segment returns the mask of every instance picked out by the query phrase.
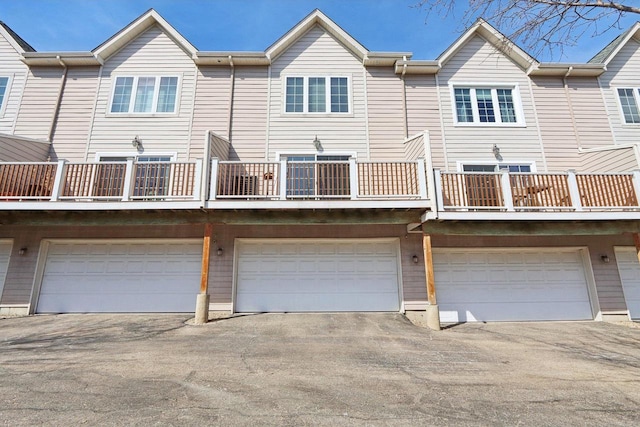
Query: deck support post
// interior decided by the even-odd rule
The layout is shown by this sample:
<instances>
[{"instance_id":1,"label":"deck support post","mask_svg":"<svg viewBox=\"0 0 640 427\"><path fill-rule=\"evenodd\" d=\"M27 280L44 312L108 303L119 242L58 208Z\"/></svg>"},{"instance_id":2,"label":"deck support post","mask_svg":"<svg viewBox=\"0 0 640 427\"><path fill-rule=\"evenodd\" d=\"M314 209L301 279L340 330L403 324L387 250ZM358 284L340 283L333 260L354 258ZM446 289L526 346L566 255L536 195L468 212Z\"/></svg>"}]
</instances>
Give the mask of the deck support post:
<instances>
[{"instance_id":1,"label":"deck support post","mask_svg":"<svg viewBox=\"0 0 640 427\"><path fill-rule=\"evenodd\" d=\"M197 296L196 305L194 324L203 324L207 323L208 319L209 305L210 297L208 293L208 283L209 275L210 255L211 239L213 227L211 223L206 223L204 229L201 275L200 292Z\"/></svg>"},{"instance_id":2,"label":"deck support post","mask_svg":"<svg viewBox=\"0 0 640 427\"><path fill-rule=\"evenodd\" d=\"M426 275L426 286L429 305L427 307L427 326L434 330L439 330L441 329L438 305L437 305L433 263L431 236L428 234L423 234L423 246L424 260Z\"/></svg>"}]
</instances>

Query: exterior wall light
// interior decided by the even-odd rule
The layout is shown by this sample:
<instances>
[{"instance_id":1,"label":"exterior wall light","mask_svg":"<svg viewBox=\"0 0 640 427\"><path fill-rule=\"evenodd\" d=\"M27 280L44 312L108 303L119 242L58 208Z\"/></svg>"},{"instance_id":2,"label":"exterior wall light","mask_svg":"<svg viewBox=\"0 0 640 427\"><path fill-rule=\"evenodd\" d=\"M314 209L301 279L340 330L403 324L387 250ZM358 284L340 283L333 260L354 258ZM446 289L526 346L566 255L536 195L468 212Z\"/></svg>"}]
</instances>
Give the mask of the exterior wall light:
<instances>
[{"instance_id":1,"label":"exterior wall light","mask_svg":"<svg viewBox=\"0 0 640 427\"><path fill-rule=\"evenodd\" d=\"M132 141L132 145L135 149L139 151L142 150L142 143L140 138L137 134L133 139Z\"/></svg>"},{"instance_id":2,"label":"exterior wall light","mask_svg":"<svg viewBox=\"0 0 640 427\"><path fill-rule=\"evenodd\" d=\"M503 159L501 154L500 152L500 148L496 145L498 144L494 144L492 150L492 151L494 155L497 160L501 160Z\"/></svg>"},{"instance_id":3,"label":"exterior wall light","mask_svg":"<svg viewBox=\"0 0 640 427\"><path fill-rule=\"evenodd\" d=\"M216 252L218 256L222 256L223 254L223 249L224 248L220 247L216 250L218 251Z\"/></svg>"},{"instance_id":4,"label":"exterior wall light","mask_svg":"<svg viewBox=\"0 0 640 427\"><path fill-rule=\"evenodd\" d=\"M417 264L419 260L419 259L417 255L413 255L412 260L413 262Z\"/></svg>"},{"instance_id":5,"label":"exterior wall light","mask_svg":"<svg viewBox=\"0 0 640 427\"><path fill-rule=\"evenodd\" d=\"M601 257L600 257L602 262L605 263L610 263L610 259L608 255L604 254L606 255L601 255Z\"/></svg>"},{"instance_id":6,"label":"exterior wall light","mask_svg":"<svg viewBox=\"0 0 640 427\"><path fill-rule=\"evenodd\" d=\"M18 253L21 257L22 256L26 255L28 249L27 247L23 247L19 249Z\"/></svg>"},{"instance_id":7,"label":"exterior wall light","mask_svg":"<svg viewBox=\"0 0 640 427\"><path fill-rule=\"evenodd\" d=\"M317 151L322 151L322 146L320 141L317 136L316 134L313 141L313 144Z\"/></svg>"}]
</instances>

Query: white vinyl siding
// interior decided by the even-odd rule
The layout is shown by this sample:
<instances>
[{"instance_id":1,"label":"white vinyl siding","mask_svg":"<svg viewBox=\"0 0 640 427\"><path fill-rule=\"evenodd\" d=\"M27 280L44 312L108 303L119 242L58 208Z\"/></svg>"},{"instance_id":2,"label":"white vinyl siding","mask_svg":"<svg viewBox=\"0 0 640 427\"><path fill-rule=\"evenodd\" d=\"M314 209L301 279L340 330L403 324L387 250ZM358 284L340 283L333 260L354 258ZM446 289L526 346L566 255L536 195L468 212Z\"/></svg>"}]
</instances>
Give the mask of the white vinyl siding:
<instances>
[{"instance_id":1,"label":"white vinyl siding","mask_svg":"<svg viewBox=\"0 0 640 427\"><path fill-rule=\"evenodd\" d=\"M92 123L89 145L86 154L87 161L94 158L96 152L128 152L131 148L131 141L137 134L142 141L145 150L156 152L178 152L177 160L189 160L191 138L200 140L198 153L202 153L202 141L205 134L193 135L190 129L194 112L194 91L197 74L197 68L190 56L157 26L152 26L108 59L103 66ZM151 113L135 112L137 83L136 77L152 77L154 81L154 97ZM111 113L113 94L118 77L132 77L132 94L129 99L128 113ZM172 113L160 111L169 107L162 107L163 97L160 90L162 77L177 79L177 89L175 103L175 109ZM146 108L146 104L139 98L138 109ZM171 96L169 92L163 101L171 103ZM126 91L123 86L122 99L126 99Z\"/></svg>"},{"instance_id":2,"label":"white vinyl siding","mask_svg":"<svg viewBox=\"0 0 640 427\"><path fill-rule=\"evenodd\" d=\"M237 244L238 267L235 312L242 312L390 311L399 311L398 258L397 241L360 239L354 240L327 240L295 239L297 240L241 241Z\"/></svg>"},{"instance_id":3,"label":"white vinyl siding","mask_svg":"<svg viewBox=\"0 0 640 427\"><path fill-rule=\"evenodd\" d=\"M434 250L434 269L441 320L445 322L548 320L580 320L593 318L584 263L580 249L552 249L548 248L524 249L520 248L506 249L489 248L475 249L438 249Z\"/></svg>"},{"instance_id":4,"label":"white vinyl siding","mask_svg":"<svg viewBox=\"0 0 640 427\"><path fill-rule=\"evenodd\" d=\"M44 141L48 140L58 101L58 97L62 80L63 71L63 67L31 67L26 82L20 103L20 109L17 117L14 134L30 138L39 139Z\"/></svg>"},{"instance_id":5,"label":"white vinyl siding","mask_svg":"<svg viewBox=\"0 0 640 427\"><path fill-rule=\"evenodd\" d=\"M140 76L136 77L116 77L110 112L113 113L174 113L176 110L176 102L178 86L178 77L162 76L164 77L147 77Z\"/></svg>"},{"instance_id":6,"label":"white vinyl siding","mask_svg":"<svg viewBox=\"0 0 640 427\"><path fill-rule=\"evenodd\" d=\"M192 312L195 306L195 298L199 290L202 244L198 241L140 241L80 241L71 243L53 242L49 243L37 308L38 313L107 312Z\"/></svg>"},{"instance_id":7,"label":"white vinyl siding","mask_svg":"<svg viewBox=\"0 0 640 427\"><path fill-rule=\"evenodd\" d=\"M314 26L277 57L273 59L271 67L271 79L267 88L270 94L268 104L268 122L266 128L260 121L260 130L267 132L268 160L275 160L277 153L298 153L315 151L313 141L316 134L326 152L356 152L358 158L368 159L369 155L368 151L366 105L364 80L366 71L358 57L320 26ZM286 91L287 77L322 77L326 79L325 90L330 92L330 78L346 78L348 82L348 112L331 113L331 94L326 94L326 112L308 113L286 113ZM344 109L344 94L341 83L336 90L337 96L334 109ZM238 133L238 125L235 112L240 110L234 104L234 145L236 145ZM257 108L261 100L254 92L253 103ZM264 151L265 144L264 139L253 141L260 144ZM253 122L250 126L257 127L256 118L252 118ZM239 82L236 75L236 83L246 85L249 82Z\"/></svg>"},{"instance_id":8,"label":"white vinyl siding","mask_svg":"<svg viewBox=\"0 0 640 427\"><path fill-rule=\"evenodd\" d=\"M285 90L285 113L348 113L350 104L349 99L349 79L346 77L286 77Z\"/></svg>"}]
</instances>

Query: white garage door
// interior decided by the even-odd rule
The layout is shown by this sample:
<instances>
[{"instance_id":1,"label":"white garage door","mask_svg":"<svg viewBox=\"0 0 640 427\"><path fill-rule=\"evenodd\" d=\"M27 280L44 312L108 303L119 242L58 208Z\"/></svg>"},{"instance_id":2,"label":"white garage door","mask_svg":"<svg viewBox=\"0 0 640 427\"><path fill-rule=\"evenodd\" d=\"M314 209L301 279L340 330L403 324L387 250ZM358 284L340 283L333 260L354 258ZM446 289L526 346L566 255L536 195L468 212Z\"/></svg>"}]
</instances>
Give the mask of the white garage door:
<instances>
[{"instance_id":1,"label":"white garage door","mask_svg":"<svg viewBox=\"0 0 640 427\"><path fill-rule=\"evenodd\" d=\"M579 249L552 249L538 248L534 250L518 249L476 249L434 249L434 268L437 298L442 322L503 321L544 320L577 320L593 318L583 260Z\"/></svg>"},{"instance_id":2,"label":"white garage door","mask_svg":"<svg viewBox=\"0 0 640 427\"><path fill-rule=\"evenodd\" d=\"M237 241L238 258L235 312L310 312L333 311L399 311L398 270L398 243L396 239L375 240L299 240Z\"/></svg>"},{"instance_id":3,"label":"white garage door","mask_svg":"<svg viewBox=\"0 0 640 427\"><path fill-rule=\"evenodd\" d=\"M8 268L10 256L12 248L12 240L0 240L0 297L1 297L6 276Z\"/></svg>"},{"instance_id":4,"label":"white garage door","mask_svg":"<svg viewBox=\"0 0 640 427\"><path fill-rule=\"evenodd\" d=\"M631 247L627 248L615 247L615 253L618 267L623 287L626 302L630 315L631 319L640 319L640 265L635 248Z\"/></svg>"},{"instance_id":5,"label":"white garage door","mask_svg":"<svg viewBox=\"0 0 640 427\"><path fill-rule=\"evenodd\" d=\"M199 291L202 243L195 241L139 241L105 242L88 241L80 242L53 242L49 245L37 309L39 313L109 312L192 312L195 308L196 295Z\"/></svg>"}]
</instances>

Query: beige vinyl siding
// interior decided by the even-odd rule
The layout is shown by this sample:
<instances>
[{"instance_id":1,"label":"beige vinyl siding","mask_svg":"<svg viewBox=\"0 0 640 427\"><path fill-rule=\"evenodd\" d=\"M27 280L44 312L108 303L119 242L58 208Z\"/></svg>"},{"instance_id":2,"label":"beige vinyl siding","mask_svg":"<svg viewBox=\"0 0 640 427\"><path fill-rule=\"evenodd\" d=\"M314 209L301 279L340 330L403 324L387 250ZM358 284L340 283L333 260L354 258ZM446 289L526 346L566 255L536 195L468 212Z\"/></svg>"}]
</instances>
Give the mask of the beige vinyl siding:
<instances>
[{"instance_id":1,"label":"beige vinyl siding","mask_svg":"<svg viewBox=\"0 0 640 427\"><path fill-rule=\"evenodd\" d=\"M5 93L4 108L0 113L0 133L10 134L13 133L15 123L18 112L28 70L26 65L20 61L20 55L6 39L0 35L0 76L10 78L9 85Z\"/></svg>"},{"instance_id":2,"label":"beige vinyl siding","mask_svg":"<svg viewBox=\"0 0 640 427\"><path fill-rule=\"evenodd\" d=\"M536 236L520 236L500 237L478 236L447 236L442 235L433 237L433 247L498 247L502 248L515 247L558 247L579 246L588 248L590 260L592 266L600 308L603 313L627 310L624 298L621 281L619 276L614 258L614 246L632 245L632 239L630 235L620 236L552 236L548 237ZM600 258L602 254L607 254L611 259L611 263L603 263ZM436 283L436 294L438 287L438 283Z\"/></svg>"},{"instance_id":3,"label":"beige vinyl siding","mask_svg":"<svg viewBox=\"0 0 640 427\"><path fill-rule=\"evenodd\" d=\"M210 150L210 157L219 159L224 161L229 159L229 153L230 145L228 140L224 139L216 134L212 133L209 138Z\"/></svg>"},{"instance_id":4,"label":"beige vinyl siding","mask_svg":"<svg viewBox=\"0 0 640 427\"><path fill-rule=\"evenodd\" d=\"M404 143L404 159L412 161L425 157L425 143L423 134L419 134L419 135L409 140Z\"/></svg>"},{"instance_id":5,"label":"beige vinyl siding","mask_svg":"<svg viewBox=\"0 0 640 427\"><path fill-rule=\"evenodd\" d=\"M191 147L190 154L192 158L203 158L204 154L203 149L204 138L207 131L212 131L225 138L229 138L231 82L231 70L227 67L199 67L197 75L197 85L193 116L193 120L191 136Z\"/></svg>"},{"instance_id":6,"label":"beige vinyl siding","mask_svg":"<svg viewBox=\"0 0 640 427\"><path fill-rule=\"evenodd\" d=\"M535 161L538 171L544 171L543 153L541 149L537 126L535 119L533 102L530 95L529 82L524 70L480 36L474 36L443 67L439 73L439 81L449 170L456 170L456 161L490 162L496 161L492 151L493 144L499 145L504 162ZM451 90L448 84L469 84L473 87L495 84L507 86L518 85L526 127L465 125L454 125L455 121Z\"/></svg>"},{"instance_id":7,"label":"beige vinyl siding","mask_svg":"<svg viewBox=\"0 0 640 427\"><path fill-rule=\"evenodd\" d=\"M315 26L302 36L279 57L273 61L272 67L269 134L269 157L272 161L277 153L302 153L314 151L312 142L317 134L325 153L340 152L356 152L359 158L367 159L369 155L367 144L366 115L363 66L360 60L344 46L319 26ZM347 113L319 113L301 114L284 113L283 101L285 80L286 76L306 76L317 77L330 76L350 78L351 111Z\"/></svg>"},{"instance_id":8,"label":"beige vinyl siding","mask_svg":"<svg viewBox=\"0 0 640 427\"><path fill-rule=\"evenodd\" d=\"M392 67L368 67L367 72L367 93L370 148L370 157L372 161L400 161L405 160L403 142L406 137L405 130L405 121L403 95L403 83Z\"/></svg>"},{"instance_id":9,"label":"beige vinyl siding","mask_svg":"<svg viewBox=\"0 0 640 427\"><path fill-rule=\"evenodd\" d=\"M579 146L583 149L606 146L614 144L612 133L606 114L606 110L603 97L596 78L568 78L568 86L575 118L579 139ZM637 134L640 138L640 127ZM637 85L640 86L640 78Z\"/></svg>"},{"instance_id":10,"label":"beige vinyl siding","mask_svg":"<svg viewBox=\"0 0 640 427\"><path fill-rule=\"evenodd\" d=\"M52 160L65 159L71 161L84 161L87 143L95 102L99 67L76 67L68 69L66 81L61 100L59 112L52 139L53 145Z\"/></svg>"},{"instance_id":11,"label":"beige vinyl siding","mask_svg":"<svg viewBox=\"0 0 640 427\"><path fill-rule=\"evenodd\" d=\"M429 132L429 139L431 150L431 156L434 167L439 168L445 168L444 153L444 147L442 139L439 104L435 76L417 76L405 76L405 84L407 107L407 115L408 129L409 137L426 130Z\"/></svg>"},{"instance_id":12,"label":"beige vinyl siding","mask_svg":"<svg viewBox=\"0 0 640 427\"><path fill-rule=\"evenodd\" d=\"M637 142L640 138L640 124L626 124L623 117L617 92L617 88L640 88L640 43L632 37L607 66L607 70L599 79L606 102L609 117L616 144L625 144Z\"/></svg>"},{"instance_id":13,"label":"beige vinyl siding","mask_svg":"<svg viewBox=\"0 0 640 427\"><path fill-rule=\"evenodd\" d=\"M0 161L9 162L43 162L47 160L49 153L50 144L45 142L23 140L0 136Z\"/></svg>"},{"instance_id":14,"label":"beige vinyl siding","mask_svg":"<svg viewBox=\"0 0 640 427\"><path fill-rule=\"evenodd\" d=\"M228 160L260 161L265 159L266 147L268 74L268 67L237 67L235 73L232 117L231 146Z\"/></svg>"},{"instance_id":15,"label":"beige vinyl siding","mask_svg":"<svg viewBox=\"0 0 640 427\"><path fill-rule=\"evenodd\" d=\"M629 172L640 168L633 147L587 153L581 155L582 164L581 171L587 172L598 173L623 172Z\"/></svg>"},{"instance_id":16,"label":"beige vinyl siding","mask_svg":"<svg viewBox=\"0 0 640 427\"><path fill-rule=\"evenodd\" d=\"M578 144L571 114L571 107L564 88L562 78L551 77L533 78L532 83L535 104L540 130L542 136L548 169L551 172L565 171L569 169L577 168L579 164Z\"/></svg>"},{"instance_id":17,"label":"beige vinyl siding","mask_svg":"<svg viewBox=\"0 0 640 427\"><path fill-rule=\"evenodd\" d=\"M29 72L20 107L15 129L15 134L36 139L48 140L50 129L54 116L60 88L63 71L63 67L32 67Z\"/></svg>"},{"instance_id":18,"label":"beige vinyl siding","mask_svg":"<svg viewBox=\"0 0 640 427\"><path fill-rule=\"evenodd\" d=\"M100 82L88 153L88 160L93 160L97 152L132 152L131 140L137 135L141 138L145 153L176 152L179 160L186 160L189 149L189 132L193 107L193 95L196 76L196 67L190 57L169 37L156 25L143 33L106 61ZM177 113L139 114L109 114L113 85L117 76L178 76L178 95L176 105ZM204 133L200 136L204 141Z\"/></svg>"}]
</instances>

